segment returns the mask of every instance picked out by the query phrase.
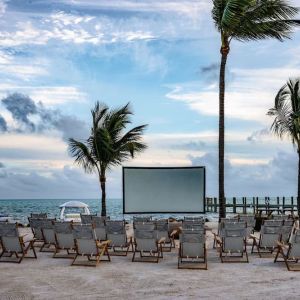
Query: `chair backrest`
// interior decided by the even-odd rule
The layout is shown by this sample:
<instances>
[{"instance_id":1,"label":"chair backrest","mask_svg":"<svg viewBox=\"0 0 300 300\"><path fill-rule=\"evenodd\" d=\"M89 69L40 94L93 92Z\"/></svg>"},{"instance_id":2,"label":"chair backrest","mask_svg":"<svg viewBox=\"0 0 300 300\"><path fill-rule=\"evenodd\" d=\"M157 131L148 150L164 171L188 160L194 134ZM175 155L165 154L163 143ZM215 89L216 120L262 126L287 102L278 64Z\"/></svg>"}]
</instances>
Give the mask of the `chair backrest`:
<instances>
[{"instance_id":1,"label":"chair backrest","mask_svg":"<svg viewBox=\"0 0 300 300\"><path fill-rule=\"evenodd\" d=\"M273 248L277 246L277 240L278 242L281 238L282 226L274 225L276 226L266 225L262 225L261 230L260 236L260 240L259 244L262 248L263 247Z\"/></svg>"},{"instance_id":2,"label":"chair backrest","mask_svg":"<svg viewBox=\"0 0 300 300\"><path fill-rule=\"evenodd\" d=\"M92 222L92 215L88 214L90 215L86 214L80 214L81 219L81 223L84 224L91 224Z\"/></svg>"},{"instance_id":3,"label":"chair backrest","mask_svg":"<svg viewBox=\"0 0 300 300\"><path fill-rule=\"evenodd\" d=\"M78 254L98 255L98 249L96 243L96 238L94 230L92 226L92 225L87 224L85 225L73 225L73 235L76 242L76 249Z\"/></svg>"},{"instance_id":4,"label":"chair backrest","mask_svg":"<svg viewBox=\"0 0 300 300\"><path fill-rule=\"evenodd\" d=\"M287 225L283 225L281 228L281 241L285 242L283 243L288 243L290 240L291 235L293 230L293 226Z\"/></svg>"},{"instance_id":5,"label":"chair backrest","mask_svg":"<svg viewBox=\"0 0 300 300\"><path fill-rule=\"evenodd\" d=\"M22 246L19 239L19 234L17 226L17 224L9 223L1 223L0 226L0 238L2 246L2 247L8 251L17 252L22 252Z\"/></svg>"},{"instance_id":6,"label":"chair backrest","mask_svg":"<svg viewBox=\"0 0 300 300\"><path fill-rule=\"evenodd\" d=\"M152 217L150 216L133 216L133 222L148 222L152 220Z\"/></svg>"},{"instance_id":7,"label":"chair backrest","mask_svg":"<svg viewBox=\"0 0 300 300\"><path fill-rule=\"evenodd\" d=\"M111 245L114 246L125 246L127 243L127 238L126 233L125 222L124 220L120 221L116 221L108 220L106 222L106 229L107 239L111 241Z\"/></svg>"},{"instance_id":8,"label":"chair backrest","mask_svg":"<svg viewBox=\"0 0 300 300\"><path fill-rule=\"evenodd\" d=\"M29 217L28 220L29 220L29 224L31 228L35 238L39 240L43 240L42 228L43 220L45 220L45 218L33 218Z\"/></svg>"},{"instance_id":9,"label":"chair backrest","mask_svg":"<svg viewBox=\"0 0 300 300\"><path fill-rule=\"evenodd\" d=\"M108 220L110 220L105 217L99 216L92 216L91 219L91 223L93 224L94 228L97 227L101 227L105 226L105 221Z\"/></svg>"},{"instance_id":10,"label":"chair backrest","mask_svg":"<svg viewBox=\"0 0 300 300\"><path fill-rule=\"evenodd\" d=\"M43 238L46 243L56 243L54 227L54 223L55 219L41 219L41 222L40 227L42 232Z\"/></svg>"},{"instance_id":11,"label":"chair backrest","mask_svg":"<svg viewBox=\"0 0 300 300\"><path fill-rule=\"evenodd\" d=\"M198 215L198 217L192 216L184 216L184 221L191 221L199 223L203 223L201 222L205 223L205 219L203 217L199 217Z\"/></svg>"},{"instance_id":12,"label":"chair backrest","mask_svg":"<svg viewBox=\"0 0 300 300\"><path fill-rule=\"evenodd\" d=\"M156 228L156 223L154 222L150 222L150 221L148 222L135 222L133 223L133 227L134 229L145 230L155 230Z\"/></svg>"},{"instance_id":13,"label":"chair backrest","mask_svg":"<svg viewBox=\"0 0 300 300\"><path fill-rule=\"evenodd\" d=\"M288 256L291 258L300 258L300 230L299 230L292 234L290 241L290 249L288 253Z\"/></svg>"},{"instance_id":14,"label":"chair backrest","mask_svg":"<svg viewBox=\"0 0 300 300\"><path fill-rule=\"evenodd\" d=\"M224 230L222 250L226 252L233 252L231 253L238 252L243 252L245 248L245 244L246 228L225 228Z\"/></svg>"},{"instance_id":15,"label":"chair backrest","mask_svg":"<svg viewBox=\"0 0 300 300\"><path fill-rule=\"evenodd\" d=\"M92 224L95 230L96 235L97 239L101 241L101 240L105 240L107 239L106 234L106 227L105 225L106 217L96 216L92 216Z\"/></svg>"},{"instance_id":16,"label":"chair backrest","mask_svg":"<svg viewBox=\"0 0 300 300\"><path fill-rule=\"evenodd\" d=\"M47 214L48 213L31 213L31 218L40 219L44 219L48 217Z\"/></svg>"},{"instance_id":17,"label":"chair backrest","mask_svg":"<svg viewBox=\"0 0 300 300\"><path fill-rule=\"evenodd\" d=\"M135 229L134 232L135 241L136 245L136 249L139 251L156 251L157 249L157 235L155 230L145 230Z\"/></svg>"},{"instance_id":18,"label":"chair backrest","mask_svg":"<svg viewBox=\"0 0 300 300\"><path fill-rule=\"evenodd\" d=\"M195 230L184 230L180 235L180 256L185 257L195 258L204 256L205 246L205 232L202 230L199 231Z\"/></svg>"},{"instance_id":19,"label":"chair backrest","mask_svg":"<svg viewBox=\"0 0 300 300\"><path fill-rule=\"evenodd\" d=\"M293 226L295 222L293 219L286 219L283 221L283 225L286 226Z\"/></svg>"},{"instance_id":20,"label":"chair backrest","mask_svg":"<svg viewBox=\"0 0 300 300\"><path fill-rule=\"evenodd\" d=\"M279 219L277 220L265 220L263 223L263 225L268 226L282 226L283 224L283 220Z\"/></svg>"},{"instance_id":21,"label":"chair backrest","mask_svg":"<svg viewBox=\"0 0 300 300\"><path fill-rule=\"evenodd\" d=\"M67 221L61 222L58 221L54 222L54 230L56 238L57 246L62 249L74 249L75 245L74 246L74 241L72 225L72 221L70 222L65 222Z\"/></svg>"},{"instance_id":22,"label":"chair backrest","mask_svg":"<svg viewBox=\"0 0 300 300\"><path fill-rule=\"evenodd\" d=\"M289 216L287 215L273 215L273 220L285 220L289 218Z\"/></svg>"},{"instance_id":23,"label":"chair backrest","mask_svg":"<svg viewBox=\"0 0 300 300\"><path fill-rule=\"evenodd\" d=\"M254 227L256 222L255 215L239 215L239 221L244 221L245 223L246 221L247 227Z\"/></svg>"},{"instance_id":24,"label":"chair backrest","mask_svg":"<svg viewBox=\"0 0 300 300\"><path fill-rule=\"evenodd\" d=\"M18 237L19 235L17 227L18 226L14 223L7 223L1 222L0 225L0 239L3 236Z\"/></svg>"}]
</instances>

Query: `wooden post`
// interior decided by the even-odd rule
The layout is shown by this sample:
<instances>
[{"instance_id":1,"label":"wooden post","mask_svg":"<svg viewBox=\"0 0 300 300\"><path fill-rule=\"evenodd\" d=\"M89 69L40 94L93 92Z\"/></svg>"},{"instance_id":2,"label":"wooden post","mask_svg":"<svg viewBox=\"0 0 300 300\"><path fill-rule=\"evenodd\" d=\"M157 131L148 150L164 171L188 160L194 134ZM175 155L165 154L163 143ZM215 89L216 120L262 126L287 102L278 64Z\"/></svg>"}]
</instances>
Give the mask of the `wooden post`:
<instances>
[{"instance_id":1,"label":"wooden post","mask_svg":"<svg viewBox=\"0 0 300 300\"><path fill-rule=\"evenodd\" d=\"M255 197L253 197L253 201L252 205L253 207L252 206L253 210L253 214L255 214Z\"/></svg>"},{"instance_id":2,"label":"wooden post","mask_svg":"<svg viewBox=\"0 0 300 300\"><path fill-rule=\"evenodd\" d=\"M256 197L256 213L258 213L258 197Z\"/></svg>"},{"instance_id":3,"label":"wooden post","mask_svg":"<svg viewBox=\"0 0 300 300\"><path fill-rule=\"evenodd\" d=\"M233 197L233 213L236 213L236 197Z\"/></svg>"},{"instance_id":4,"label":"wooden post","mask_svg":"<svg viewBox=\"0 0 300 300\"><path fill-rule=\"evenodd\" d=\"M279 215L280 199L279 196L278 198L277 196L277 214Z\"/></svg>"},{"instance_id":5,"label":"wooden post","mask_svg":"<svg viewBox=\"0 0 300 300\"><path fill-rule=\"evenodd\" d=\"M243 214L246 214L246 197L244 197L242 198L243 204Z\"/></svg>"},{"instance_id":6,"label":"wooden post","mask_svg":"<svg viewBox=\"0 0 300 300\"><path fill-rule=\"evenodd\" d=\"M283 202L282 209L282 213L285 213L285 197L282 198Z\"/></svg>"},{"instance_id":7,"label":"wooden post","mask_svg":"<svg viewBox=\"0 0 300 300\"><path fill-rule=\"evenodd\" d=\"M217 199L215 196L214 201L214 212L217 213Z\"/></svg>"}]
</instances>

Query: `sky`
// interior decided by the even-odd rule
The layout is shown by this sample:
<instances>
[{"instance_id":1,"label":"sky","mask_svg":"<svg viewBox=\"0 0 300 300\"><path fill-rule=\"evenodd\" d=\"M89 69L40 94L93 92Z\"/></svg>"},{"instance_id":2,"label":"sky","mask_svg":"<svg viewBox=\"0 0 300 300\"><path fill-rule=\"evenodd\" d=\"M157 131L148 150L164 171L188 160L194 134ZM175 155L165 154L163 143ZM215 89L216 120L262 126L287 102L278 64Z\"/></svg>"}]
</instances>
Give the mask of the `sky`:
<instances>
[{"instance_id":1,"label":"sky","mask_svg":"<svg viewBox=\"0 0 300 300\"><path fill-rule=\"evenodd\" d=\"M207 196L218 196L218 159L218 79L220 38L211 18L212 1L205 0L11 0L0 0L0 199L29 198L100 198L100 189L96 174L86 174L76 166L68 151L68 138L84 140L88 137L91 125L91 110L97 101L105 102L109 107L119 107L130 101L134 113L131 126L149 124L144 136L148 149L133 160L124 162L124 166L205 166L207 177ZM269 132L272 120L266 113L274 104L274 99L278 91L288 79L300 76L300 30L296 29L290 39L283 42L272 40L243 43L232 40L226 75L225 192L227 196L291 196L296 194L298 156L289 139L280 140ZM107 198L120 198L122 193L121 166L109 171L107 178ZM294 0L290 4L297 5L298 1Z\"/></svg>"}]
</instances>

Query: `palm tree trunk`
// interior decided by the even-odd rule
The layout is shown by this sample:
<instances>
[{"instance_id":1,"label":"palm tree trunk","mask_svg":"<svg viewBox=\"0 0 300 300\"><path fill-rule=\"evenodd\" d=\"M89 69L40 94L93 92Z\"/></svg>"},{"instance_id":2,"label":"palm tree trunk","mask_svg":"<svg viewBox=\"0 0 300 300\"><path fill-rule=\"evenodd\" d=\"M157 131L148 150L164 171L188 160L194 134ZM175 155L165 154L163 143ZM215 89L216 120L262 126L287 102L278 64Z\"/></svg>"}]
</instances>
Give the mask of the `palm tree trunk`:
<instances>
[{"instance_id":1,"label":"palm tree trunk","mask_svg":"<svg viewBox=\"0 0 300 300\"><path fill-rule=\"evenodd\" d=\"M223 47L223 45L220 51L221 53L220 78L219 76L219 218L225 218L226 216L225 198L224 183L224 155L225 139L224 135L225 127L225 111L224 107L225 101L225 73L227 58L229 51L229 46Z\"/></svg>"},{"instance_id":2,"label":"palm tree trunk","mask_svg":"<svg viewBox=\"0 0 300 300\"><path fill-rule=\"evenodd\" d=\"M300 216L300 148L298 151L298 184L297 199L297 206L298 216Z\"/></svg>"},{"instance_id":3,"label":"palm tree trunk","mask_svg":"<svg viewBox=\"0 0 300 300\"><path fill-rule=\"evenodd\" d=\"M106 216L106 181L105 172L104 172L100 174L100 183L102 194L101 202L102 206L101 211L101 216Z\"/></svg>"}]
</instances>

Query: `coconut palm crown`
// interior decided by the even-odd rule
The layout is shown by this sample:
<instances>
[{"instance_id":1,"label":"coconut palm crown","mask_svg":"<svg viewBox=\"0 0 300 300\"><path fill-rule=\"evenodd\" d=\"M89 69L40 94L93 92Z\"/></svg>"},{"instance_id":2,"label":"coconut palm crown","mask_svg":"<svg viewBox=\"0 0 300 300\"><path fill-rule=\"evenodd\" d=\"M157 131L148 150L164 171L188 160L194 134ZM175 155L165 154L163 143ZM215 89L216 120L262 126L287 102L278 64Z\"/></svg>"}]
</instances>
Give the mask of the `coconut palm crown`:
<instances>
[{"instance_id":1,"label":"coconut palm crown","mask_svg":"<svg viewBox=\"0 0 300 300\"><path fill-rule=\"evenodd\" d=\"M275 134L281 138L287 137L291 139L292 142L296 148L298 153L298 194L297 207L299 217L300 215L300 78L298 78L293 80L291 79L280 89L275 98L274 107L269 110L268 115L274 117L274 120L271 129Z\"/></svg>"},{"instance_id":2,"label":"coconut palm crown","mask_svg":"<svg viewBox=\"0 0 300 300\"><path fill-rule=\"evenodd\" d=\"M230 51L230 44L233 39L244 42L254 40L259 40L269 38L274 38L280 41L290 37L293 27L300 22L292 19L297 14L298 9L289 5L287 1L281 0L213 0L212 18L218 31L220 32L221 42L220 50L221 58L219 84L219 203L220 207L219 214L220 218L224 218L226 214L225 205L224 176L224 147L225 143L224 139L225 123L224 121L225 117L224 104L225 98L225 69L228 55Z\"/></svg>"},{"instance_id":3,"label":"coconut palm crown","mask_svg":"<svg viewBox=\"0 0 300 300\"><path fill-rule=\"evenodd\" d=\"M96 172L99 176L99 180L102 193L102 204L101 215L106 217L106 171L112 167L119 165L124 161L130 158L134 158L135 154L144 150L147 146L142 140L142 135L147 125L143 125L135 127L125 133L126 127L131 123L130 116L133 114L129 104L117 109L110 109L104 104L97 102L94 109L91 111L92 115L92 121L91 134L85 142L78 141L73 138L69 139L69 149L70 153L75 159L75 163L82 167L88 173Z\"/></svg>"}]
</instances>

